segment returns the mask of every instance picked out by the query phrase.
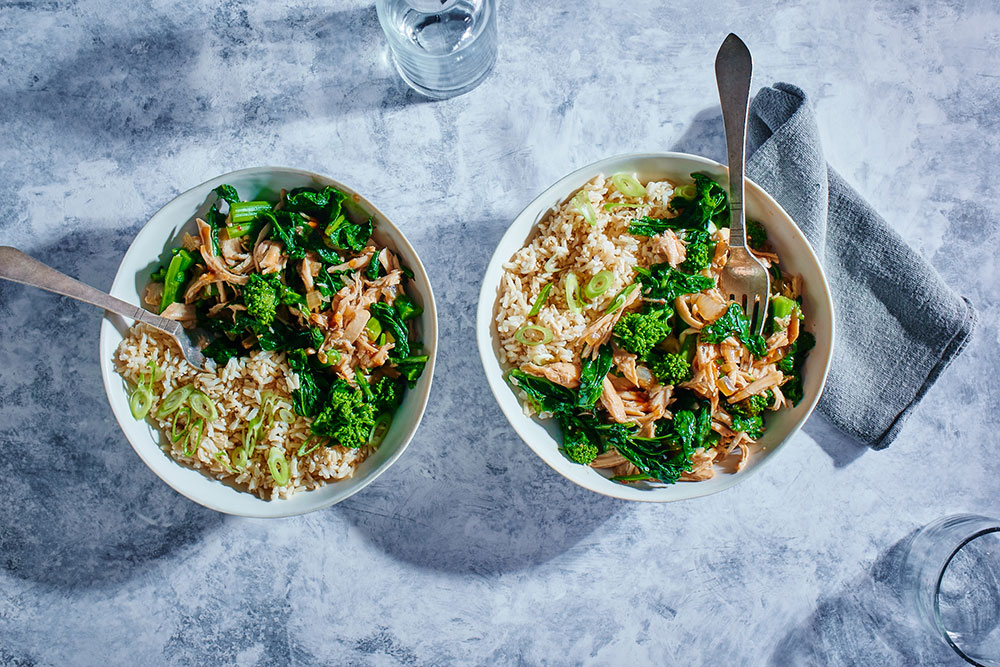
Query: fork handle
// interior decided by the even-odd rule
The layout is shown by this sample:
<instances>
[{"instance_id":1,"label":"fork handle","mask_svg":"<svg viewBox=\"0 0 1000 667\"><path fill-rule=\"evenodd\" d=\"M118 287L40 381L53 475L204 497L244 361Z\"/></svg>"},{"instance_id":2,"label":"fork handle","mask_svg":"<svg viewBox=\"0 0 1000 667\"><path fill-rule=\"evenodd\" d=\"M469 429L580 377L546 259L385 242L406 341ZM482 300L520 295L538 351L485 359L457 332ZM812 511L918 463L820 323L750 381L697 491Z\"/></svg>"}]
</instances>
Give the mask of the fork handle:
<instances>
[{"instance_id":1,"label":"fork handle","mask_svg":"<svg viewBox=\"0 0 1000 667\"><path fill-rule=\"evenodd\" d=\"M747 121L752 70L752 58L747 46L737 35L730 33L721 46L716 58L715 67L728 152L729 194L731 221L729 246L746 248L744 197L744 165Z\"/></svg>"},{"instance_id":2,"label":"fork handle","mask_svg":"<svg viewBox=\"0 0 1000 667\"><path fill-rule=\"evenodd\" d=\"M161 317L141 308L121 300L66 275L29 256L14 247L0 246L0 278L27 285L69 297L104 309L131 319L141 321L172 335L180 334L182 330L179 322Z\"/></svg>"}]
</instances>

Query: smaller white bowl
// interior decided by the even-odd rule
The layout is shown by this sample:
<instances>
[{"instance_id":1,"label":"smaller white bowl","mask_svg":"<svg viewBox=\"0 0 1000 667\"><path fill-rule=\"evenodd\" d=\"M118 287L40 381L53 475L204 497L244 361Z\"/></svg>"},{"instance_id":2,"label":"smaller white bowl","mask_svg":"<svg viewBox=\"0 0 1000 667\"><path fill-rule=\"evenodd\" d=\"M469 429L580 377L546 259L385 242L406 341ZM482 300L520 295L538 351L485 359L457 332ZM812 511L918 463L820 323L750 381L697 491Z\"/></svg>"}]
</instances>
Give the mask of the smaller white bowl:
<instances>
[{"instance_id":1,"label":"smaller white bowl","mask_svg":"<svg viewBox=\"0 0 1000 667\"><path fill-rule=\"evenodd\" d=\"M160 446L162 434L146 420L135 420L129 411L127 387L115 370L113 360L115 351L133 322L107 312L102 322L99 346L102 377L111 408L122 430L135 451L155 474L181 494L206 507L229 514L253 517L284 517L315 511L342 501L365 487L397 460L409 443L421 420L430 393L437 347L437 322L435 302L428 276L415 251L400 230L373 205L350 188L328 177L302 170L276 167L257 167L224 174L184 192L155 213L134 239L120 264L110 294L130 303L139 304L150 274L169 254L171 248L178 246L184 232L196 234L194 218L204 213L204 206L214 188L224 183L234 186L243 197L275 199L282 188L334 186L344 192L375 218L375 241L393 250L414 273L412 296L425 308L416 324L429 360L416 386L408 390L381 447L359 466L352 478L329 483L317 489L298 492L288 499L264 500L248 492L241 491L174 460Z\"/></svg>"},{"instance_id":2,"label":"smaller white bowl","mask_svg":"<svg viewBox=\"0 0 1000 667\"><path fill-rule=\"evenodd\" d=\"M540 220L598 174L636 173L642 182L667 179L676 182L689 182L691 173L702 172L725 184L729 181L726 167L710 159L681 153L625 154L602 160L577 170L561 179L542 193L517 216L499 243L484 276L477 310L477 343L489 385L504 414L523 441L548 465L574 483L595 492L627 500L654 502L668 502L711 495L739 483L770 460L807 419L818 401L824 387L832 355L834 332L833 303L823 271L809 243L787 213L760 187L747 179L745 197L748 216L763 223L784 267L792 273L801 274L804 282L803 304L807 319L806 328L816 336L816 344L804 367L804 398L796 407L768 414L767 433L758 441L763 449L750 459L742 471L732 474L719 472L711 479L698 482L682 482L667 486L635 486L613 482L595 469L572 462L559 451L561 433L554 419L542 420L526 416L517 395L505 380L498 353L499 347L495 318L497 297L503 272L503 264L529 240Z\"/></svg>"}]
</instances>

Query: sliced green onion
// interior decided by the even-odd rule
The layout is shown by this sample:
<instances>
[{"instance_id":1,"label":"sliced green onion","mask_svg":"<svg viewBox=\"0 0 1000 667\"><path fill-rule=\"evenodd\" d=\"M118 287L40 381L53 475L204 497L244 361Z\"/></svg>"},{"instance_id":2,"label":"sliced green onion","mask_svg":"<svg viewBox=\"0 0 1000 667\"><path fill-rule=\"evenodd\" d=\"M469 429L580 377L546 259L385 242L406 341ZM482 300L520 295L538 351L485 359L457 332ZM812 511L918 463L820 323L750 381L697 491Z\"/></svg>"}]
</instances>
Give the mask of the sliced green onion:
<instances>
[{"instance_id":1,"label":"sliced green onion","mask_svg":"<svg viewBox=\"0 0 1000 667\"><path fill-rule=\"evenodd\" d=\"M231 462L227 452L223 451L218 451L215 455L216 459L223 463L223 464L230 472L234 472L234 468Z\"/></svg>"},{"instance_id":2,"label":"sliced green onion","mask_svg":"<svg viewBox=\"0 0 1000 667\"><path fill-rule=\"evenodd\" d=\"M229 212L226 219L227 225L253 222L261 213L272 210L272 205L265 201L248 201L246 202L234 202L230 204Z\"/></svg>"},{"instance_id":3,"label":"sliced green onion","mask_svg":"<svg viewBox=\"0 0 1000 667\"><path fill-rule=\"evenodd\" d=\"M673 190L673 196L679 196L686 199L694 199L697 195L697 187L693 184L688 184L679 186Z\"/></svg>"},{"instance_id":4,"label":"sliced green onion","mask_svg":"<svg viewBox=\"0 0 1000 667\"><path fill-rule=\"evenodd\" d=\"M199 447L204 435L205 427L205 419L196 419L187 429L188 436L183 454L186 456L193 456Z\"/></svg>"},{"instance_id":5,"label":"sliced green onion","mask_svg":"<svg viewBox=\"0 0 1000 667\"><path fill-rule=\"evenodd\" d=\"M283 407L278 410L277 414L277 418L281 421L285 423L290 423L294 422L295 418L294 413L287 408Z\"/></svg>"},{"instance_id":6,"label":"sliced green onion","mask_svg":"<svg viewBox=\"0 0 1000 667\"><path fill-rule=\"evenodd\" d=\"M579 282L575 273L569 272L565 278L565 296L569 309L574 313L578 314L582 312L582 305L579 292Z\"/></svg>"},{"instance_id":7,"label":"sliced green onion","mask_svg":"<svg viewBox=\"0 0 1000 667\"><path fill-rule=\"evenodd\" d=\"M322 366L331 366L339 363L341 356L338 350L334 349L317 352L317 358Z\"/></svg>"},{"instance_id":8,"label":"sliced green onion","mask_svg":"<svg viewBox=\"0 0 1000 667\"><path fill-rule=\"evenodd\" d=\"M608 202L603 205L604 210L609 211L613 210L617 208L630 208L635 209L639 208L644 204L638 203L616 202Z\"/></svg>"},{"instance_id":9,"label":"sliced green onion","mask_svg":"<svg viewBox=\"0 0 1000 667\"><path fill-rule=\"evenodd\" d=\"M623 306L628 297L638 288L638 283L632 283L624 288L614 297L606 310L609 313L614 312Z\"/></svg>"},{"instance_id":10,"label":"sliced green onion","mask_svg":"<svg viewBox=\"0 0 1000 667\"><path fill-rule=\"evenodd\" d=\"M369 334L369 339L374 340L378 338L382 331L382 327L380 321L375 317L371 317L368 321L365 327Z\"/></svg>"},{"instance_id":11,"label":"sliced green onion","mask_svg":"<svg viewBox=\"0 0 1000 667\"><path fill-rule=\"evenodd\" d=\"M150 373L148 381L148 385L151 391L153 383L163 378L164 372L152 358L146 365L150 369Z\"/></svg>"},{"instance_id":12,"label":"sliced green onion","mask_svg":"<svg viewBox=\"0 0 1000 667\"><path fill-rule=\"evenodd\" d=\"M558 268L558 261L557 257L551 257L545 262L544 266L544 270L549 273L555 272Z\"/></svg>"},{"instance_id":13,"label":"sliced green onion","mask_svg":"<svg viewBox=\"0 0 1000 667\"><path fill-rule=\"evenodd\" d=\"M543 286L539 293L528 314L528 317L532 317L538 314L547 299L552 287L552 283L548 283Z\"/></svg>"},{"instance_id":14,"label":"sliced green onion","mask_svg":"<svg viewBox=\"0 0 1000 667\"><path fill-rule=\"evenodd\" d=\"M321 445L321 440L314 435L310 435L302 444L297 451L297 456L301 458L307 455L316 449ZM307 445L315 439L315 443L307 449Z\"/></svg>"},{"instance_id":15,"label":"sliced green onion","mask_svg":"<svg viewBox=\"0 0 1000 667\"><path fill-rule=\"evenodd\" d=\"M177 411L186 401L193 389L190 385L186 385L177 388L170 392L162 401L157 413L158 418L163 418Z\"/></svg>"},{"instance_id":16,"label":"sliced green onion","mask_svg":"<svg viewBox=\"0 0 1000 667\"><path fill-rule=\"evenodd\" d=\"M174 413L170 435L172 443L177 443L188 436L191 418L191 411L190 407L185 405ZM182 430L178 433L178 427L182 414L186 417Z\"/></svg>"},{"instance_id":17,"label":"sliced green onion","mask_svg":"<svg viewBox=\"0 0 1000 667\"><path fill-rule=\"evenodd\" d=\"M289 483L290 475L290 468L287 460L284 455L284 451L280 447L272 446L268 452L267 463L273 479L277 486L284 486Z\"/></svg>"},{"instance_id":18,"label":"sliced green onion","mask_svg":"<svg viewBox=\"0 0 1000 667\"><path fill-rule=\"evenodd\" d=\"M775 295L771 300L774 318L781 319L789 316L794 311L798 304L793 299L780 295Z\"/></svg>"},{"instance_id":19,"label":"sliced green onion","mask_svg":"<svg viewBox=\"0 0 1000 667\"><path fill-rule=\"evenodd\" d=\"M612 181L618 191L627 197L634 198L643 197L646 193L646 189L632 174L620 173L611 176Z\"/></svg>"},{"instance_id":20,"label":"sliced green onion","mask_svg":"<svg viewBox=\"0 0 1000 667\"><path fill-rule=\"evenodd\" d=\"M609 289L614 279L614 275L611 271L603 270L593 276L583 290L584 296L589 300L596 298L605 292Z\"/></svg>"},{"instance_id":21,"label":"sliced green onion","mask_svg":"<svg viewBox=\"0 0 1000 667\"><path fill-rule=\"evenodd\" d=\"M243 449L234 450L234 458L232 461L232 465L234 469L239 470L245 469L248 463L248 453Z\"/></svg>"},{"instance_id":22,"label":"sliced green onion","mask_svg":"<svg viewBox=\"0 0 1000 667\"><path fill-rule=\"evenodd\" d=\"M382 443L392 423L392 414L388 413L382 413L376 420L371 431L368 442L369 446L376 448Z\"/></svg>"},{"instance_id":23,"label":"sliced green onion","mask_svg":"<svg viewBox=\"0 0 1000 667\"><path fill-rule=\"evenodd\" d=\"M188 402L192 410L201 417L209 422L213 422L218 419L218 413L215 406L205 393L195 390L191 394Z\"/></svg>"},{"instance_id":24,"label":"sliced green onion","mask_svg":"<svg viewBox=\"0 0 1000 667\"><path fill-rule=\"evenodd\" d=\"M532 324L523 327L516 331L514 336L515 340L522 344L529 346L534 346L550 342L554 337L552 332L547 327Z\"/></svg>"},{"instance_id":25,"label":"sliced green onion","mask_svg":"<svg viewBox=\"0 0 1000 667\"><path fill-rule=\"evenodd\" d=\"M129 406L132 416L137 420L143 419L148 413L152 404L152 393L148 387L141 385L131 393L129 400Z\"/></svg>"},{"instance_id":26,"label":"sliced green onion","mask_svg":"<svg viewBox=\"0 0 1000 667\"><path fill-rule=\"evenodd\" d=\"M588 195L585 190L581 190L574 196L573 201L577 209L583 216L588 224L595 225L597 221L596 211L591 203Z\"/></svg>"}]
</instances>

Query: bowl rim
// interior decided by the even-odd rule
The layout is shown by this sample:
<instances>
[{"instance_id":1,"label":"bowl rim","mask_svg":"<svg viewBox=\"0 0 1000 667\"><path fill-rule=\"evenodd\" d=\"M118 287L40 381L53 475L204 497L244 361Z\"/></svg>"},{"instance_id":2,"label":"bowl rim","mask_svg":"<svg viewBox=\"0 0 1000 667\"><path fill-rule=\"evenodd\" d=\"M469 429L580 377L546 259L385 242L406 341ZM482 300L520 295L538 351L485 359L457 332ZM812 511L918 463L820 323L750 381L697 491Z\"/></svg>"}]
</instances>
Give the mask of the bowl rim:
<instances>
[{"instance_id":1,"label":"bowl rim","mask_svg":"<svg viewBox=\"0 0 1000 667\"><path fill-rule=\"evenodd\" d=\"M556 199L557 193L575 183L569 194L578 189L595 176L606 171L605 166L627 161L634 162L645 160L682 160L698 163L707 168L729 171L726 166L707 157L675 151L625 153L603 158L576 169L557 180L537 195L516 215L499 241L488 263L481 286L477 308L476 335L480 358L489 388L508 422L523 442L552 469L570 482L599 494L624 500L653 503L680 502L720 493L744 481L761 468L766 460L737 473L729 475L715 487L680 498L665 497L654 492L660 489L642 490L612 482L604 478L592 485L572 478L540 452L521 424L523 420L537 420L523 414L522 410L510 410L509 402L501 398L501 392L512 393L506 382L496 380L490 370L502 367L493 349L492 336L494 306L499 285L488 282L485 278L497 267L499 276L503 276L502 263L510 258L500 256L500 251L511 239L527 233L526 239L552 207L565 201L566 197ZM829 353L824 360L819 388L799 418L779 443L769 449L766 459L771 458L788 443L812 414L824 391L832 361L836 332L835 308L824 269L809 241L790 215L767 191L745 176L745 188L777 211L805 249L805 258L814 264L821 280L814 295L822 301L830 313L829 332ZM524 219L534 210L541 210L528 225ZM519 409L520 400L515 397ZM662 489L676 488L671 485Z\"/></svg>"},{"instance_id":2,"label":"bowl rim","mask_svg":"<svg viewBox=\"0 0 1000 667\"><path fill-rule=\"evenodd\" d=\"M208 179L179 193L157 209L136 233L121 259L109 292L112 296L134 279L134 275L123 273L123 264L139 239L156 219L176 201L199 191L207 191L237 177L281 173L332 185L351 197L382 225L387 223L399 240L395 249L407 253L407 262L417 275L423 277L426 288L420 289L426 320L423 343L430 357L422 375L428 378L419 396L419 407L414 422L404 434L398 447L388 458L357 481L354 487L342 494L332 493L321 501L290 510L282 510L283 504L311 493L321 492L335 485L335 481L314 489L301 491L286 499L267 500L243 490L236 503L224 503L202 498L170 480L161 468L164 461L196 472L217 483L222 482L174 459L153 442L153 450L146 451L134 442L123 420L132 419L127 407L120 406L112 398L112 383L121 383L121 378L114 370L114 362L107 363L101 351L116 330L111 314L106 311L102 317L98 340L98 355L105 394L119 427L135 453L158 478L183 496L200 505L224 514L254 518L282 518L305 514L326 508L343 501L364 489L395 463L409 446L423 419L431 393L438 348L438 326L436 302L430 278L418 254L402 230L365 196L338 180L317 172L284 166L257 166L231 171ZM243 502L260 510L244 509L234 506ZM153 457L155 450L166 454L165 458Z\"/></svg>"}]
</instances>

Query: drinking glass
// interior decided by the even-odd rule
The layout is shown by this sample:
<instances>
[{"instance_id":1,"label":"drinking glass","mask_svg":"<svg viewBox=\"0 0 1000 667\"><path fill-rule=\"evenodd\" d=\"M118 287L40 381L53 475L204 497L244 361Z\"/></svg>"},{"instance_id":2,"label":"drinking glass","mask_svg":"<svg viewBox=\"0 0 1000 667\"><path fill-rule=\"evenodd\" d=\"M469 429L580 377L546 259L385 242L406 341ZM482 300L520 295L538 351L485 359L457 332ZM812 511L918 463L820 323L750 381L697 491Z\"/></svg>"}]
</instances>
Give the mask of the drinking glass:
<instances>
[{"instance_id":1,"label":"drinking glass","mask_svg":"<svg viewBox=\"0 0 1000 667\"><path fill-rule=\"evenodd\" d=\"M377 0L376 8L381 26L387 38L398 73L413 89L430 98L442 99L462 94L479 85L487 76L495 63L497 50L497 0Z\"/></svg>"},{"instance_id":2,"label":"drinking glass","mask_svg":"<svg viewBox=\"0 0 1000 667\"><path fill-rule=\"evenodd\" d=\"M962 514L942 518L926 526L914 536L902 566L902 591L924 625L950 646L969 663L986 667L1000 667L1000 521L972 514Z\"/></svg>"}]
</instances>

